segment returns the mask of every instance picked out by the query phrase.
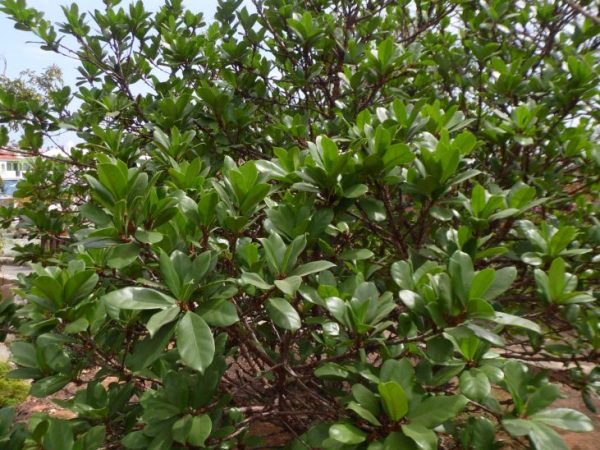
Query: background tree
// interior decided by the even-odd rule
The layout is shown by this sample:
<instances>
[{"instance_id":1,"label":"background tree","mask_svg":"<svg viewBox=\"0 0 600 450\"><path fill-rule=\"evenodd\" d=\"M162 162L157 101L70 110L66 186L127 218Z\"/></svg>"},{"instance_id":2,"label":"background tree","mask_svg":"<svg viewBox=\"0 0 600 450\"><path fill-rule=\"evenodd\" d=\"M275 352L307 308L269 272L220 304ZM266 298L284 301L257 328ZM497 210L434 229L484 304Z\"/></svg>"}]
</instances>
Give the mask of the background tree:
<instances>
[{"instance_id":1,"label":"background tree","mask_svg":"<svg viewBox=\"0 0 600 450\"><path fill-rule=\"evenodd\" d=\"M11 94L21 99L26 100L34 99L40 101L49 100L51 93L63 87L62 70L56 65L49 66L40 73L38 73L30 69L21 71L18 77L12 78L6 75L7 62L5 61L4 73L0 77L0 82L5 93Z\"/></svg>"},{"instance_id":2,"label":"background tree","mask_svg":"<svg viewBox=\"0 0 600 450\"><path fill-rule=\"evenodd\" d=\"M3 122L8 123L8 129L4 127L1 135L4 143L8 142L8 131L10 130L14 132L19 130L19 125L23 124L25 117L29 109L35 110L37 105L49 104L56 92L63 88L62 70L56 65L51 65L39 73L32 70L27 70L21 71L17 77L13 78L6 75L7 62L5 61L4 73L0 77L0 89L3 96L2 101L12 106L12 117L6 114L3 118Z\"/></svg>"},{"instance_id":3,"label":"background tree","mask_svg":"<svg viewBox=\"0 0 600 450\"><path fill-rule=\"evenodd\" d=\"M9 226L17 215L21 217L23 225L31 229L30 238L40 238L41 245L29 244L16 248L23 253L17 260L42 260L51 256L58 238L63 231L62 221L55 218L69 212L72 193L65 196L60 193L75 187L68 185L73 181L67 174L73 170L68 167L77 164L76 157L71 159L69 150L57 143L57 137L69 130L60 130L55 126L41 125L42 111L50 110L60 98L68 101L69 88L64 88L61 68L56 65L51 65L39 73L32 70L22 70L17 78L11 78L4 74L0 76L0 95L4 104L9 107L1 122L8 124L0 128L0 143L19 155L32 158L29 162L32 167L31 174L24 174L26 181L20 185L17 195L23 203L34 197L35 201L23 208L10 206L0 212L4 226ZM52 156L47 155L42 159L34 159L39 155L46 137L46 145L53 146ZM20 131L24 133L20 142L10 142L10 133L15 134ZM64 103L55 119L59 120L69 114ZM45 131L41 133L34 131L38 128ZM61 163L69 160L67 166Z\"/></svg>"},{"instance_id":4,"label":"background tree","mask_svg":"<svg viewBox=\"0 0 600 450\"><path fill-rule=\"evenodd\" d=\"M140 2L125 6L106 0L106 9L83 14L76 4L64 8L65 20L57 29L21 0L3 0L1 9L21 28L36 33L44 49L80 59L78 91L63 88L51 100L17 103L4 91L0 97L0 117L11 120L22 107L23 147L31 150L60 130L75 130L82 141L65 161L39 161L17 193L36 200L20 211L35 234L54 233L57 246L46 252L30 247L21 257L42 260L18 290L28 303L16 311L6 303L7 319L22 339L11 347L18 377L33 379L32 395L48 396L74 381L86 385L73 399L60 403L77 414L72 421L36 415L28 424L0 427L9 448L82 449L109 448L265 448L260 429L278 430L290 448L352 449L453 448L494 449L506 443L541 449L566 449L553 427L589 432L592 422L581 412L550 406L560 395L560 382L579 390L591 411L599 386L600 317L597 298L599 228L598 217L598 10L591 2L445 1L256 0L252 12L237 1L221 1L211 25L173 0L151 13ZM82 102L75 112L66 112L72 94ZM5 409L2 423L9 423L13 410ZM47 211L58 202L64 205L58 214ZM78 44L67 48L63 35Z\"/></svg>"}]
</instances>

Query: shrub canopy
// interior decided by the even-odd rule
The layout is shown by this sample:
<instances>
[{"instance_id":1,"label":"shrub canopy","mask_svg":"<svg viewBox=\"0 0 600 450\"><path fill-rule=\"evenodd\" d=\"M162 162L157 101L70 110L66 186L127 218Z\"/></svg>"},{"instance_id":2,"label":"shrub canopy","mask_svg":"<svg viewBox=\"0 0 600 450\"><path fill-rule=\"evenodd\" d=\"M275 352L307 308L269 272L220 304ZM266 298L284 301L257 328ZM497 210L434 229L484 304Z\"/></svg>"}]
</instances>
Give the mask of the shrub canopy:
<instances>
[{"instance_id":1,"label":"shrub canopy","mask_svg":"<svg viewBox=\"0 0 600 450\"><path fill-rule=\"evenodd\" d=\"M19 337L11 347L15 378L32 379L31 395L46 398L72 382L81 386L74 398L57 402L75 414L71 420L36 414L26 423L12 424L13 409L0 410L1 448L50 450L227 448L352 449L498 449L505 443L546 450L567 448L555 430L591 431L591 420L581 412L551 406L565 384L580 391L590 411L600 388L600 313L597 288L600 237L598 115L600 21L592 1L472 1L258 0L249 8L239 0L220 1L213 22L184 8L181 0L169 0L158 10L107 0L105 9L84 13L74 4L64 7L64 22L54 26L22 0L2 0L0 9L41 41L43 49L80 60L78 86L54 89L45 97L24 98L0 89L0 119L25 130L18 146L34 155L47 140L68 129L78 134L81 142L64 156L37 157L17 192L23 205L2 210L5 223L18 216L34 241L19 248L21 260L34 262L32 275L19 279L24 305L2 303L2 326Z\"/></svg>"}]
</instances>

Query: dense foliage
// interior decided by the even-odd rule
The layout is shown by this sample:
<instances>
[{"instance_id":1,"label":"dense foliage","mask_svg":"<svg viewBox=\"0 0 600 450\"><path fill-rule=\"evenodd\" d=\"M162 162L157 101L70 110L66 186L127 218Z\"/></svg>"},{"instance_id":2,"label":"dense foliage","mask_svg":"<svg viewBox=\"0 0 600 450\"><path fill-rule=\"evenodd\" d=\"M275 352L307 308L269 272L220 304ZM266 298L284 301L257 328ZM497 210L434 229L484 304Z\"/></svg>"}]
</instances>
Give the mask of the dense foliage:
<instances>
[{"instance_id":1,"label":"dense foliage","mask_svg":"<svg viewBox=\"0 0 600 450\"><path fill-rule=\"evenodd\" d=\"M0 90L0 120L23 126L21 148L35 153L46 139L63 130L75 131L82 141L64 158L38 158L16 192L24 204L2 211L7 224L16 215L35 241L21 248L20 259L34 261L34 274L19 280L24 306L4 301L2 324L19 338L11 347L15 378L32 379L31 395L46 398L72 382L81 386L74 398L57 402L75 413L69 420L38 414L13 425L14 409L0 409L1 448L50 450L224 448L411 449L460 448L484 450L510 445L548 450L567 448L554 428L589 432L592 421L582 412L551 406L566 386L579 390L590 411L600 390L600 312L597 287L600 260L598 108L600 21L591 0L477 1L258 0L248 9L237 0L221 0L213 22L183 8L181 0L169 0L156 12L107 0L105 9L83 14L76 4L64 7L65 22L54 26L22 0L2 0L1 8L20 28L36 34L44 49L81 60L78 88L58 88L45 99L22 99Z\"/></svg>"}]
</instances>

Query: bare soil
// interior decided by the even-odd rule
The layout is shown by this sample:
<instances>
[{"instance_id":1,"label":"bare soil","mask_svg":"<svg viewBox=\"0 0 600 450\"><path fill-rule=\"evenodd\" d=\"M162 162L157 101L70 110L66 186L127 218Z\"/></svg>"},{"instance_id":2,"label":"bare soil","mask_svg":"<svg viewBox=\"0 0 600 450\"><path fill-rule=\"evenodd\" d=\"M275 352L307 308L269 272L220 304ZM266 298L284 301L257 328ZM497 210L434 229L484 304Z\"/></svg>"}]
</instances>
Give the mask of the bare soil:
<instances>
[{"instance_id":1,"label":"bare soil","mask_svg":"<svg viewBox=\"0 0 600 450\"><path fill-rule=\"evenodd\" d=\"M585 405L582 400L579 392L564 386L561 389L566 398L556 401L551 407L571 408L582 412L590 417L594 425L594 431L587 433L564 432L560 433L571 450L596 450L600 448L600 415L590 412ZM599 412L600 410L600 401L594 399L594 404Z\"/></svg>"}]
</instances>

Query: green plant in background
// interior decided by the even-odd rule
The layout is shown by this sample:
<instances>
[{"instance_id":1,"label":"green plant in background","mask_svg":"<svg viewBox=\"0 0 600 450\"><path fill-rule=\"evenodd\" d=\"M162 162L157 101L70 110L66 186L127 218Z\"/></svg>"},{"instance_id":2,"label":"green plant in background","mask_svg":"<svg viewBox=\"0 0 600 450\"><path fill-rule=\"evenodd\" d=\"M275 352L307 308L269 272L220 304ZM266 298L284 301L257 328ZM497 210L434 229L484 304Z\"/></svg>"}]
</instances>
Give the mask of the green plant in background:
<instances>
[{"instance_id":1,"label":"green plant in background","mask_svg":"<svg viewBox=\"0 0 600 450\"><path fill-rule=\"evenodd\" d=\"M0 362L0 407L8 407L17 405L23 402L27 396L29 391L29 384L23 381L19 380L8 379L6 376L11 369L8 363Z\"/></svg>"},{"instance_id":2,"label":"green plant in background","mask_svg":"<svg viewBox=\"0 0 600 450\"><path fill-rule=\"evenodd\" d=\"M31 395L48 398L72 381L82 386L72 398L56 402L76 416L68 421L39 414L15 425L13 409L0 409L0 442L4 448L50 450L228 448L264 448L272 445L268 433L281 432L276 442L291 449L497 449L505 445L550 450L567 448L555 429L583 432L593 429L586 413L552 406L564 385L579 391L590 412L600 391L600 315L597 286L600 258L598 108L600 25L593 2L493 0L489 2L439 1L256 0L251 8L237 0L221 0L212 23L171 0L152 13L140 2L105 1L105 8L84 14L76 4L64 7L65 22L56 27L22 0L2 0L1 10L42 42L43 50L79 57L79 85L52 90L47 97L24 99L0 88L0 118L8 124L17 119L23 131L20 147L34 154L44 140L63 130L75 131L82 141L65 158L37 158L14 194L27 202L1 211L6 225L18 216L34 242L17 248L20 260L34 262L32 275L20 279L18 293L26 303L2 308L2 323L19 338L12 344L13 378L32 379ZM66 108L74 96L81 102L73 112Z\"/></svg>"}]
</instances>

